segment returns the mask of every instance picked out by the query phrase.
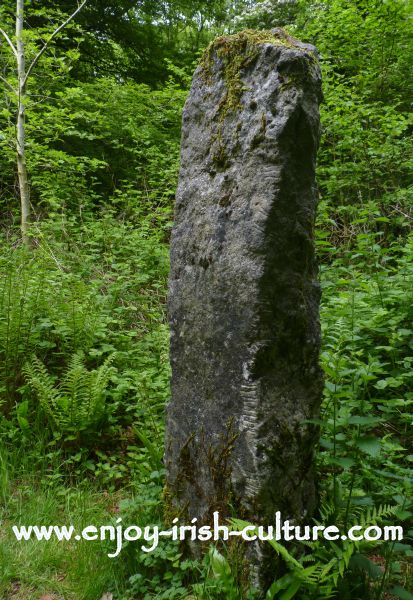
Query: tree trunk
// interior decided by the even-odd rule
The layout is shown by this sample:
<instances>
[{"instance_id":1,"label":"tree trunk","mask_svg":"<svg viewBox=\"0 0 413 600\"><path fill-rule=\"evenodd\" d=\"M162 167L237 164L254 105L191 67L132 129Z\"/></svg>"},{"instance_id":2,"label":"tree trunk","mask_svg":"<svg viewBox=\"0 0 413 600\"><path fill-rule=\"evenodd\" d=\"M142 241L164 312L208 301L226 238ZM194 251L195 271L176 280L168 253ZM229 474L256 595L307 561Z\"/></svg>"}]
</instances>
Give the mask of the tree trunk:
<instances>
[{"instance_id":1,"label":"tree trunk","mask_svg":"<svg viewBox=\"0 0 413 600\"><path fill-rule=\"evenodd\" d=\"M17 131L16 145L19 188L21 208L21 231L24 245L29 245L29 238L28 233L30 217L30 192L26 159L25 128L25 110L26 88L25 55L23 36L24 0L17 0L16 9L16 27L17 61L18 87L18 106L16 127Z\"/></svg>"}]
</instances>

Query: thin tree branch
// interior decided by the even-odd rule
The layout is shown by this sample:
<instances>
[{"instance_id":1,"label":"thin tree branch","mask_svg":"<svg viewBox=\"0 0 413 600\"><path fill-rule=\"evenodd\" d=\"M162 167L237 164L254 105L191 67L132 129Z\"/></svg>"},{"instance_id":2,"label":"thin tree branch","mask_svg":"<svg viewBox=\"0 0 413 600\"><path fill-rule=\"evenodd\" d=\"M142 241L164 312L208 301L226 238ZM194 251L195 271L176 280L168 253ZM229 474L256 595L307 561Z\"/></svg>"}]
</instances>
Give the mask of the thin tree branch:
<instances>
[{"instance_id":1,"label":"thin tree branch","mask_svg":"<svg viewBox=\"0 0 413 600\"><path fill-rule=\"evenodd\" d=\"M0 81L2 81L6 86L9 90L16 94L17 94L16 90L12 87L10 83L2 76L0 74Z\"/></svg>"},{"instance_id":2,"label":"thin tree branch","mask_svg":"<svg viewBox=\"0 0 413 600\"><path fill-rule=\"evenodd\" d=\"M16 58L17 58L17 51L15 47L10 38L4 30L0 28L0 32L4 37L6 41L7 42Z\"/></svg>"},{"instance_id":3,"label":"thin tree branch","mask_svg":"<svg viewBox=\"0 0 413 600\"><path fill-rule=\"evenodd\" d=\"M35 57L27 70L23 83L23 87L26 85L28 78L33 69L36 65L40 58L47 49L51 42L75 17L81 10L88 0L84 0L73 13L69 16L67 20L56 29L51 35L47 41Z\"/></svg>"}]
</instances>

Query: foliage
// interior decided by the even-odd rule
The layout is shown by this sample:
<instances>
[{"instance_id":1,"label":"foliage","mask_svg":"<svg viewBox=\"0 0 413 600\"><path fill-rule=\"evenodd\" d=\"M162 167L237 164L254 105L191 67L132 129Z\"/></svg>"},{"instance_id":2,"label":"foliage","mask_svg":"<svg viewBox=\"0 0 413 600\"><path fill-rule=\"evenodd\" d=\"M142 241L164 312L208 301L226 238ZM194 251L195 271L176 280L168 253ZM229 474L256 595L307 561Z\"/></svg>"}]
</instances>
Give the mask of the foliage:
<instances>
[{"instance_id":1,"label":"foliage","mask_svg":"<svg viewBox=\"0 0 413 600\"><path fill-rule=\"evenodd\" d=\"M32 196L36 214L58 218L69 216L81 221L90 213L95 213L102 200L106 200L129 219L136 214L132 207L139 206L148 211L156 204L170 206L174 188L177 166L180 116L183 94L172 82L161 91L153 93L147 86L132 84L118 84L114 81L102 79L91 84L67 81L64 89L49 90L35 89L29 98L26 110L30 116L27 127L28 166L31 173ZM4 133L0 145L4 152L1 162L4 166L3 184L4 188L3 206L6 213L16 215L14 195L6 192L14 188L11 180L14 151L12 143L14 128L8 111L0 115L0 121ZM46 92L49 97L47 103L38 103L38 96L42 97ZM154 115L148 122L147 114Z\"/></svg>"},{"instance_id":2,"label":"foliage","mask_svg":"<svg viewBox=\"0 0 413 600\"><path fill-rule=\"evenodd\" d=\"M86 483L77 489L62 486L57 480L52 485L43 472L31 472L29 467L25 473L19 480L19 487L8 491L6 501L0 510L3 531L0 552L0 594L2 598L12 598L30 600L55 596L70 599L97 600L110 589L118 598L125 588L125 570L121 562L115 562L107 557L104 551L98 550L96 543L82 541L78 543L54 540L41 544L34 541L17 544L10 526L34 523L47 526L69 521L78 531L92 523L108 523L114 516L118 500L114 494L109 498ZM8 455L7 470L12 479L13 457ZM53 463L53 467L57 469L57 464Z\"/></svg>"},{"instance_id":3,"label":"foliage","mask_svg":"<svg viewBox=\"0 0 413 600\"><path fill-rule=\"evenodd\" d=\"M316 45L320 54L323 79L324 102L321 107L323 133L318 158L318 182L322 198L340 230L345 230L349 224L345 214L336 212L342 206L361 206L375 199L384 209L396 234L411 221L411 158L409 133L411 128L410 98L411 94L411 71L413 47L411 43L408 3L401 0L392 0L372 2L368 0L327 0L321 3L314 3L303 0L280 2L272 0L255 3L239 17L238 27L253 26L266 27L287 25L287 29L298 38Z\"/></svg>"},{"instance_id":4,"label":"foliage","mask_svg":"<svg viewBox=\"0 0 413 600\"><path fill-rule=\"evenodd\" d=\"M37 255L28 256L25 250L11 250L3 253L0 262L1 277L0 282L0 360L1 386L0 391L4 409L7 413L18 396L18 391L23 383L22 372L23 365L30 353L40 353L49 364L58 367L62 355L82 350L87 350L104 337L109 324L109 318L104 313L102 300L97 293L97 286L88 285L77 275L66 272L48 246L41 249Z\"/></svg>"},{"instance_id":5,"label":"foliage","mask_svg":"<svg viewBox=\"0 0 413 600\"><path fill-rule=\"evenodd\" d=\"M113 370L110 365L113 361L113 355L108 357L98 369L89 371L84 367L82 354L74 354L69 361L67 368L58 386L54 386L54 381L41 361L36 356L23 369L29 384L37 396L40 404L54 427L64 433L68 433L72 436L86 432L90 433L99 426L107 415L107 408L105 404L105 392Z\"/></svg>"}]
</instances>

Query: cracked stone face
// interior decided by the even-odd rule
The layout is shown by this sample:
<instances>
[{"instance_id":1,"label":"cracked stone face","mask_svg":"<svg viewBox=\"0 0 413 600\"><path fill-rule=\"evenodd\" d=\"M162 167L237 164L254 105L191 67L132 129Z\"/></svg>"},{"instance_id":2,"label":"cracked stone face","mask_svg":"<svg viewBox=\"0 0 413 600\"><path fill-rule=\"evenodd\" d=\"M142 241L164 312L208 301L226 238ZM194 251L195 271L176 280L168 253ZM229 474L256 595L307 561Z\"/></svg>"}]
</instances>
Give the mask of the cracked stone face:
<instances>
[{"instance_id":1,"label":"cracked stone face","mask_svg":"<svg viewBox=\"0 0 413 600\"><path fill-rule=\"evenodd\" d=\"M171 331L172 397L167 409L166 451L167 489L172 507L180 514L209 523L214 510L267 525L273 522L275 510L281 510L284 519L302 520L315 509L316 497L313 470L313 446L318 435L315 426L305 422L318 416L323 381L318 362L320 341L319 310L320 293L314 251L313 233L316 203L315 160L319 137L319 102L321 98L321 81L315 48L303 44L276 30L257 39L249 32L216 40L194 74L191 90L184 109L181 149L181 164L172 238L168 312Z\"/></svg>"}]
</instances>

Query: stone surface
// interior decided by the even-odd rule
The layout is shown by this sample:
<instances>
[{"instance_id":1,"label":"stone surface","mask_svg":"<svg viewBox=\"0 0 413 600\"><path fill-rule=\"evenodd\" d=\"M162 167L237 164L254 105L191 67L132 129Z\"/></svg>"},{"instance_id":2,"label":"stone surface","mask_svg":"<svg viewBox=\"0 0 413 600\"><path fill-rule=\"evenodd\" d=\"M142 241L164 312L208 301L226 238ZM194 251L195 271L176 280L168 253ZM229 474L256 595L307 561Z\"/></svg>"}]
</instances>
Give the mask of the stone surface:
<instances>
[{"instance_id":1,"label":"stone surface","mask_svg":"<svg viewBox=\"0 0 413 600\"><path fill-rule=\"evenodd\" d=\"M169 308L171 335L172 397L167 410L166 460L168 500L176 514L210 523L213 510L219 510L222 518L230 514L266 524L273 522L275 510L281 510L283 518L302 520L314 509L316 498L312 463L316 429L304 421L318 415L323 380L318 363L320 338L319 323L319 287L314 256L313 232L316 201L315 160L319 137L319 102L321 98L321 82L315 49L291 38L278 29L271 32L247 32L217 39L207 51L195 74L183 115L181 166L172 239Z\"/></svg>"}]
</instances>

